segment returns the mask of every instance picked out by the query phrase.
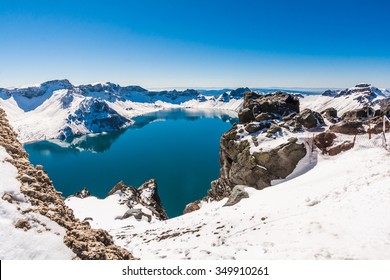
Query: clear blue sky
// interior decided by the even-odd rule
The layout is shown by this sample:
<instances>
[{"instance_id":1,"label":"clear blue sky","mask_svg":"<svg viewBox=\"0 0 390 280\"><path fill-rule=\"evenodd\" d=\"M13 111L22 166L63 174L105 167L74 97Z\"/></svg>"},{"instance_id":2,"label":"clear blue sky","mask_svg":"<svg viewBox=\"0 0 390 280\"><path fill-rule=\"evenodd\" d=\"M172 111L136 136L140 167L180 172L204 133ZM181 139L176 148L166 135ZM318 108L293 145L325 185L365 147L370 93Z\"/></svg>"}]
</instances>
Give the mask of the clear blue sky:
<instances>
[{"instance_id":1,"label":"clear blue sky","mask_svg":"<svg viewBox=\"0 0 390 280\"><path fill-rule=\"evenodd\" d=\"M369 82L380 87L390 87L390 0L349 1L337 0L253 1L245 0L235 1L171 0L85 1L0 0L0 87L16 86L39 83L47 80L66 78L75 84L111 81L125 85L136 84L149 88L166 87L236 87L240 86L261 87L275 86L292 87L347 87L359 82Z\"/></svg>"}]
</instances>

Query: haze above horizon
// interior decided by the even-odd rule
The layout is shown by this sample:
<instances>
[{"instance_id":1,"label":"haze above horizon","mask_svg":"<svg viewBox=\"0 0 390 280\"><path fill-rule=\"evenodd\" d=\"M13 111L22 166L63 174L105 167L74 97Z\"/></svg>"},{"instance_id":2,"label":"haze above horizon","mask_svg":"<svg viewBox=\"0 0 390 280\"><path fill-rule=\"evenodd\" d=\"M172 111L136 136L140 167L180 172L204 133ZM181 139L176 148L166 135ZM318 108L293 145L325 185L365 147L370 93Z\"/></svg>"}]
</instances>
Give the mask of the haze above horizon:
<instances>
[{"instance_id":1,"label":"haze above horizon","mask_svg":"<svg viewBox=\"0 0 390 280\"><path fill-rule=\"evenodd\" d=\"M51 1L45 0L29 1L23 0L17 1L3 0L0 9L0 88L40 83L50 80L66 78L77 84L86 84L101 81L108 81L124 85L136 84L148 88L178 88L189 87L212 88L248 86L254 88L266 87L309 88L345 88L366 81L378 87L390 88L390 39L388 35L390 28L390 2L374 0L316 1L308 0L286 1L232 1L155 0L133 1Z\"/></svg>"}]
</instances>

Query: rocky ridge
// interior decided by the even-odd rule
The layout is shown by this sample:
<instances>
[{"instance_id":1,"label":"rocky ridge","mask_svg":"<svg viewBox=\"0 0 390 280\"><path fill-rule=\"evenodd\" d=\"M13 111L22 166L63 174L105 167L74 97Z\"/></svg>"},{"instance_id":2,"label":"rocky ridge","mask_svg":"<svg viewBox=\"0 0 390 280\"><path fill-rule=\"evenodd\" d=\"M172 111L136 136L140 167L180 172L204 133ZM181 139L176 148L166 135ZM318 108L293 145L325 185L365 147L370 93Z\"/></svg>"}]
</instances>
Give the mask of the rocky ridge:
<instances>
[{"instance_id":1,"label":"rocky ridge","mask_svg":"<svg viewBox=\"0 0 390 280\"><path fill-rule=\"evenodd\" d=\"M27 199L32 206L30 209L24 209L22 213L35 212L47 217L65 229L66 233L64 238L64 242L75 254L77 259L135 259L127 250L115 245L111 236L105 230L99 229L92 229L87 222L82 222L75 218L72 210L67 207L64 203L64 199L59 192L55 190L51 180L41 166L34 167L29 161L28 156L21 145L17 140L17 136L9 124L4 111L0 108L0 145L4 147L12 159L8 161L17 168L19 174L18 178L21 183L21 192ZM2 199L16 205L20 202L10 194L4 194ZM22 227L29 231L29 224L28 220L22 220L14 226L18 227Z\"/></svg>"}]
</instances>

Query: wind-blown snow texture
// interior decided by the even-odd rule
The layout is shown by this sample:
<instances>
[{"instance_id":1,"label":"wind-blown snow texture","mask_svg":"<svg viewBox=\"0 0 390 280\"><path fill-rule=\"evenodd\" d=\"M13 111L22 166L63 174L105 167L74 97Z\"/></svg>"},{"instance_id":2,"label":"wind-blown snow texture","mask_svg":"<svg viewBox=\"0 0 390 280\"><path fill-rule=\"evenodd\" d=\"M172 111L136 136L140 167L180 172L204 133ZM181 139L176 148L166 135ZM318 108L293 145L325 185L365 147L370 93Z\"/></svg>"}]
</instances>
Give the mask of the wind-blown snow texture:
<instances>
[{"instance_id":1,"label":"wind-blown snow texture","mask_svg":"<svg viewBox=\"0 0 390 280\"><path fill-rule=\"evenodd\" d=\"M166 108L213 108L231 110L238 110L242 104L242 94L240 90L226 92L218 96L202 94L195 90L175 91L161 91L157 92L149 91L138 86L131 86L123 87L111 83L74 86L67 80L57 80L44 83L39 86L15 89L0 89L0 106L6 111L9 121L19 136L19 140L23 143L32 141L56 138L65 138L72 135L80 135L91 133L106 132L123 128L133 124L131 118L137 116Z\"/></svg>"},{"instance_id":2,"label":"wind-blown snow texture","mask_svg":"<svg viewBox=\"0 0 390 280\"><path fill-rule=\"evenodd\" d=\"M112 219L111 223L106 219L100 225L109 231L114 237L116 244L127 248L135 255L143 259L333 259L390 259L390 221L387 215L390 210L390 165L386 164L390 155L382 148L358 147L334 157L323 156L316 153L310 157L318 157L314 167L306 160L306 173L272 187L259 191L252 188L245 188L250 197L231 207L222 207L227 199L218 202L204 203L200 210L166 221L138 222L131 218L125 227ZM80 218L93 215L93 219L102 219L109 206L101 208L99 203L90 208L78 206L76 213ZM116 203L113 196L111 203ZM89 200L88 205L94 202Z\"/></svg>"}]
</instances>

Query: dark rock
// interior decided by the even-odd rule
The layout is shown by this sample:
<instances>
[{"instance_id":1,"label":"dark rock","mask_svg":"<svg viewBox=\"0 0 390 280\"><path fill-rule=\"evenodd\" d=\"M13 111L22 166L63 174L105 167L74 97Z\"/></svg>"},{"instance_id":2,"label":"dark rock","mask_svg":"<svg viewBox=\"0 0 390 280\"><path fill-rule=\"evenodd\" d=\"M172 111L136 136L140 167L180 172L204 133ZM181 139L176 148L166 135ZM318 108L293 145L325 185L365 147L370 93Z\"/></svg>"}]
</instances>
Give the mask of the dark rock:
<instances>
[{"instance_id":1,"label":"dark rock","mask_svg":"<svg viewBox=\"0 0 390 280\"><path fill-rule=\"evenodd\" d=\"M313 111L309 109L306 109L294 117L297 121L299 123L306 128L308 128L308 129L317 127L322 126L325 124L323 119L321 115L317 112Z\"/></svg>"},{"instance_id":2,"label":"dark rock","mask_svg":"<svg viewBox=\"0 0 390 280\"><path fill-rule=\"evenodd\" d=\"M254 133L264 129L267 128L268 128L272 125L268 122L264 122L256 123L251 122L245 126L245 130L250 133Z\"/></svg>"},{"instance_id":3,"label":"dark rock","mask_svg":"<svg viewBox=\"0 0 390 280\"><path fill-rule=\"evenodd\" d=\"M374 115L374 112L372 108L366 109L368 108L362 108L354 110L353 110L346 112L342 115L341 119L345 121L354 121L365 120L370 116Z\"/></svg>"},{"instance_id":4,"label":"dark rock","mask_svg":"<svg viewBox=\"0 0 390 280\"><path fill-rule=\"evenodd\" d=\"M333 108L328 108L321 112L321 113L329 122L334 123L338 122L339 120L338 116L337 115L337 110Z\"/></svg>"},{"instance_id":5,"label":"dark rock","mask_svg":"<svg viewBox=\"0 0 390 280\"><path fill-rule=\"evenodd\" d=\"M272 114L264 113L260 113L260 114L256 116L255 120L259 122L262 121L270 120L275 119L275 116Z\"/></svg>"},{"instance_id":6,"label":"dark rock","mask_svg":"<svg viewBox=\"0 0 390 280\"><path fill-rule=\"evenodd\" d=\"M247 108L244 109L238 113L239 122L242 123L248 123L255 120L254 114L253 113L251 109Z\"/></svg>"},{"instance_id":7,"label":"dark rock","mask_svg":"<svg viewBox=\"0 0 390 280\"><path fill-rule=\"evenodd\" d=\"M249 194L245 191L244 186L238 185L234 187L228 199L228 201L222 206L232 206L236 204L242 200L244 198L249 198Z\"/></svg>"},{"instance_id":8,"label":"dark rock","mask_svg":"<svg viewBox=\"0 0 390 280\"><path fill-rule=\"evenodd\" d=\"M345 134L349 135L364 134L365 132L363 125L364 124L360 121L349 121L351 122L346 121L348 122L337 123L339 124L332 125L329 129L330 132Z\"/></svg>"},{"instance_id":9,"label":"dark rock","mask_svg":"<svg viewBox=\"0 0 390 280\"><path fill-rule=\"evenodd\" d=\"M314 144L321 150L323 154L327 153L327 149L333 145L334 141L337 137L334 133L327 132L323 132L315 136L314 140Z\"/></svg>"},{"instance_id":10,"label":"dark rock","mask_svg":"<svg viewBox=\"0 0 390 280\"><path fill-rule=\"evenodd\" d=\"M15 228L18 228L22 229L26 231L30 229L31 227L30 222L29 224L28 220L24 219L19 219L15 224Z\"/></svg>"},{"instance_id":11,"label":"dark rock","mask_svg":"<svg viewBox=\"0 0 390 280\"><path fill-rule=\"evenodd\" d=\"M344 151L346 151L352 149L354 146L354 142L348 141L344 141L343 143L331 148L328 151L328 153L330 156L334 156Z\"/></svg>"}]
</instances>

